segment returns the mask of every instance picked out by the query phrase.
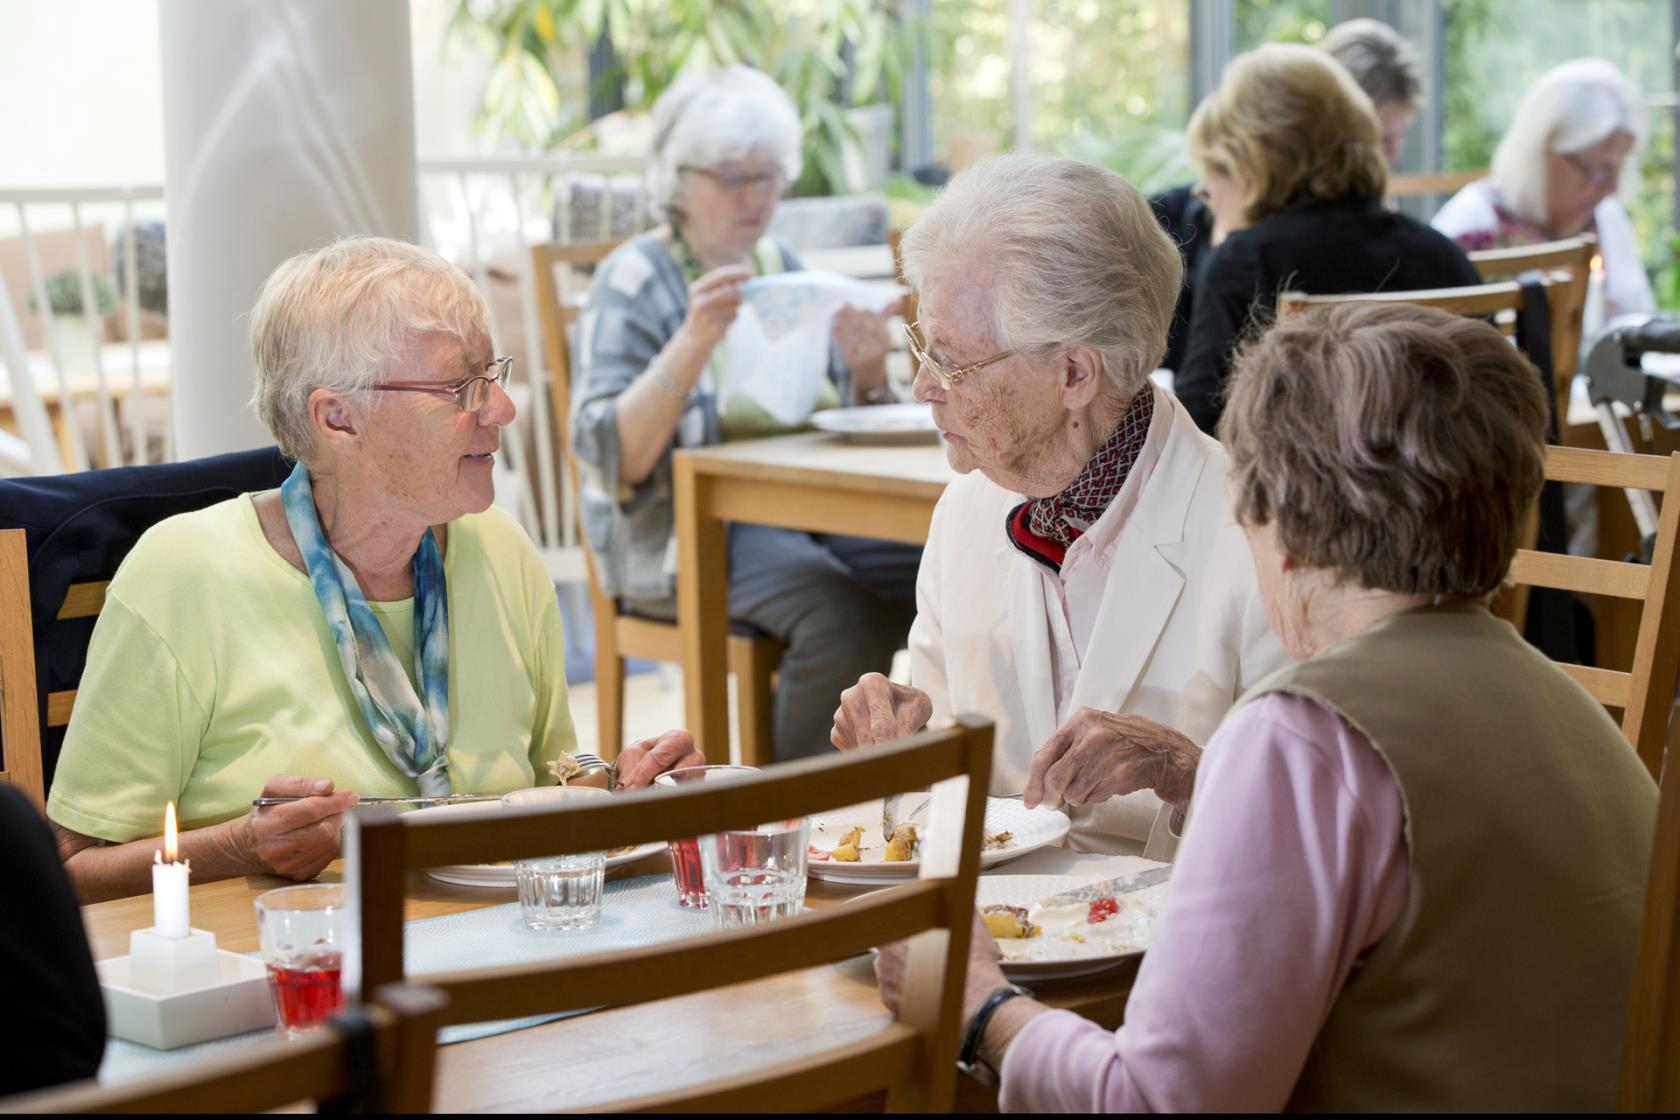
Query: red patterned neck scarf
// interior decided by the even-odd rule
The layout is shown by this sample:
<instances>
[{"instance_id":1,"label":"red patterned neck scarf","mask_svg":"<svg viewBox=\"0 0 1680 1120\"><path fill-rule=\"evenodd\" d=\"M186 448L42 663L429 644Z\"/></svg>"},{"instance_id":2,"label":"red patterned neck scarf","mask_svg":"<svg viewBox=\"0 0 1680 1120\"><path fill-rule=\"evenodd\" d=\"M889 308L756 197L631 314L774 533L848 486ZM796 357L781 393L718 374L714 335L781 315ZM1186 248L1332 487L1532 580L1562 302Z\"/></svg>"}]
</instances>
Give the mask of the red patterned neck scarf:
<instances>
[{"instance_id":1,"label":"red patterned neck scarf","mask_svg":"<svg viewBox=\"0 0 1680 1120\"><path fill-rule=\"evenodd\" d=\"M1067 548L1101 516L1122 488L1145 443L1154 412L1154 393L1147 384L1135 397L1114 430L1067 488L1051 497L1030 500L1012 509L1005 524L1012 542L1023 551L1058 571Z\"/></svg>"}]
</instances>

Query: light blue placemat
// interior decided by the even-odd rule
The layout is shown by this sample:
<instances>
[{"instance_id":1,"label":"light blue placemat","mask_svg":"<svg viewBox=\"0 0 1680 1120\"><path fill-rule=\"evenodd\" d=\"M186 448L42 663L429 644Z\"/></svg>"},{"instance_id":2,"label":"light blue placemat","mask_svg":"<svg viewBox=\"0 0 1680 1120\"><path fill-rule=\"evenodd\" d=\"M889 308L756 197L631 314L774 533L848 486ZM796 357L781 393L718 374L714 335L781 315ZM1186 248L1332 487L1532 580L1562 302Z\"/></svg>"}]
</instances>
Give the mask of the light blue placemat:
<instances>
[{"instance_id":1,"label":"light blue placemat","mask_svg":"<svg viewBox=\"0 0 1680 1120\"><path fill-rule=\"evenodd\" d=\"M613 949L633 948L711 931L710 913L683 909L677 904L674 880L663 874L616 881L605 886L601 923L592 929L560 932L530 930L524 926L517 903L408 922L405 932L406 973L421 982L427 972L541 962ZM156 1075L186 1064L235 1055L276 1036L269 1029L166 1051L109 1038L97 1079L108 1084ZM445 1027L438 1033L439 1046L507 1033L585 1012L573 1011L533 1017Z\"/></svg>"}]
</instances>

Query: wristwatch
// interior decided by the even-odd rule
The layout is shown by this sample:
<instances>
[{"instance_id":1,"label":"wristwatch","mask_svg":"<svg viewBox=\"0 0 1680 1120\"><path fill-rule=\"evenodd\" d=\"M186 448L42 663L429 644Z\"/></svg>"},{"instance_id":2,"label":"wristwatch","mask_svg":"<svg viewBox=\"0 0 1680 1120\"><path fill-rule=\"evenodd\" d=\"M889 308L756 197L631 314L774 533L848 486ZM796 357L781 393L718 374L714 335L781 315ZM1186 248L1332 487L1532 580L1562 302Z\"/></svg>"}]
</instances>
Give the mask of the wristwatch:
<instances>
[{"instance_id":1,"label":"wristwatch","mask_svg":"<svg viewBox=\"0 0 1680 1120\"><path fill-rule=\"evenodd\" d=\"M996 1086L1000 1074L981 1058L981 1046L987 1026L997 1009L1005 1002L1018 996L1034 997L1035 992L1020 985L1011 984L992 991L982 1002L966 1025L956 1064L960 1070L989 1086Z\"/></svg>"}]
</instances>

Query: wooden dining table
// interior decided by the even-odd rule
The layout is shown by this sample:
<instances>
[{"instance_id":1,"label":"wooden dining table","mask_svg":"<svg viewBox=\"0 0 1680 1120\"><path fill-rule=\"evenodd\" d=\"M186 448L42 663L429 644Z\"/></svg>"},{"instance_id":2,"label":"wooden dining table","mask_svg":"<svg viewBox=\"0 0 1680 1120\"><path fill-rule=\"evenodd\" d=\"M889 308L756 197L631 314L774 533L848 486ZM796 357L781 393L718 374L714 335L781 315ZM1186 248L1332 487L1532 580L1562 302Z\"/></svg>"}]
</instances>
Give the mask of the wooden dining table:
<instances>
[{"instance_id":1,"label":"wooden dining table","mask_svg":"<svg viewBox=\"0 0 1680 1120\"><path fill-rule=\"evenodd\" d=\"M621 1098L677 1089L819 1051L880 1032L891 1020L878 995L869 956L859 956L830 965L649 1004L592 1012L439 1048L434 1108L442 1112L491 1112L595 1109ZM191 886L192 926L214 932L221 949L248 953L259 948L253 901L263 891L291 884L274 876L253 876ZM1096 976L1034 984L1040 998L1053 1006L1070 1008L1110 1028L1118 1026L1137 966L1135 958ZM151 897L143 895L88 905L82 913L95 960L126 954L130 931L152 925ZM418 874L407 884L406 917L412 921L517 901L515 891L455 886ZM959 1077L958 1110L996 1111L996 1094L970 1078ZM839 904L866 889L811 880L806 903L813 908ZM662 852L613 871L608 878L669 873L669 861ZM880 1109L880 1096L848 1103L857 1110ZM324 882L340 878L341 867L335 863L321 877Z\"/></svg>"},{"instance_id":2,"label":"wooden dining table","mask_svg":"<svg viewBox=\"0 0 1680 1120\"><path fill-rule=\"evenodd\" d=\"M727 634L727 523L744 522L819 533L847 534L913 544L925 543L934 506L954 475L938 442L885 446L853 443L835 434L808 432L772 438L734 442L677 452L674 461L678 609L687 725L707 757L728 758Z\"/></svg>"}]
</instances>

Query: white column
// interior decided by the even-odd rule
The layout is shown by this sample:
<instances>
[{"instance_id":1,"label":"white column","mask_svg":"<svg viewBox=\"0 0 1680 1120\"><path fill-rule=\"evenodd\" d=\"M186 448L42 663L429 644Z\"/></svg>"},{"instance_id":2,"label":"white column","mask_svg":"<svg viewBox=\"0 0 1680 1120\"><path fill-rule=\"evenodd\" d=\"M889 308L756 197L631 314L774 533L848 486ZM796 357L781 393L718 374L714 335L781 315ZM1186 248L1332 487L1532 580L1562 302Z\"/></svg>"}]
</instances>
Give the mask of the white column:
<instances>
[{"instance_id":1,"label":"white column","mask_svg":"<svg viewBox=\"0 0 1680 1120\"><path fill-rule=\"evenodd\" d=\"M265 445L272 440L247 406L252 388L247 313L263 280L282 260L340 235L366 233L418 239L418 218L409 14L407 0L160 0L160 19L165 132L170 326L174 361L175 458L182 459Z\"/></svg>"}]
</instances>

